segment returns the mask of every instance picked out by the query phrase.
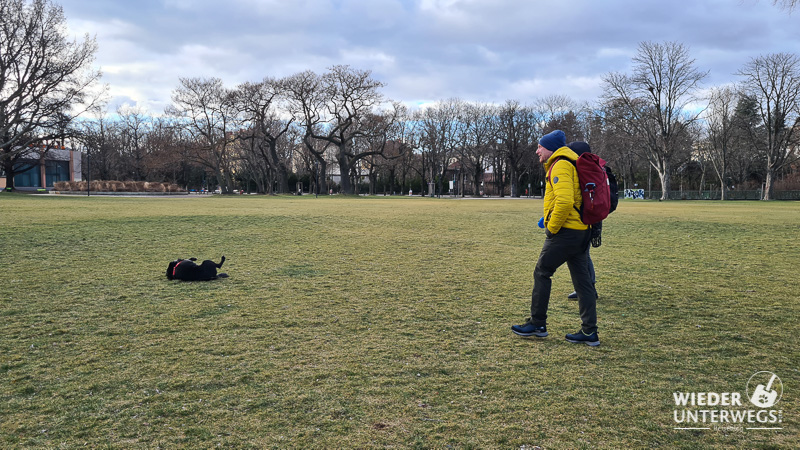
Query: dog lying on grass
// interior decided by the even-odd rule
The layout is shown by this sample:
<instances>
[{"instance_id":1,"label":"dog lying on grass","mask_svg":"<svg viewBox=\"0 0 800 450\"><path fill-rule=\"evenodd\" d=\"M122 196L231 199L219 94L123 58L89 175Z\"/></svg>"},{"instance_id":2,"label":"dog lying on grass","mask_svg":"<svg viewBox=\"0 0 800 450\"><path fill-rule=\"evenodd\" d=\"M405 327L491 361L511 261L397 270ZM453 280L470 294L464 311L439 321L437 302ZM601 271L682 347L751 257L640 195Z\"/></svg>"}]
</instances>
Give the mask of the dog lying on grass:
<instances>
[{"instance_id":1,"label":"dog lying on grass","mask_svg":"<svg viewBox=\"0 0 800 450\"><path fill-rule=\"evenodd\" d=\"M166 275L169 280L196 281L208 281L220 278L226 278L229 276L224 273L217 273L217 269L221 268L226 259L223 255L219 264L209 260L205 260L199 265L195 263L196 258L182 259L175 260L169 263Z\"/></svg>"}]
</instances>

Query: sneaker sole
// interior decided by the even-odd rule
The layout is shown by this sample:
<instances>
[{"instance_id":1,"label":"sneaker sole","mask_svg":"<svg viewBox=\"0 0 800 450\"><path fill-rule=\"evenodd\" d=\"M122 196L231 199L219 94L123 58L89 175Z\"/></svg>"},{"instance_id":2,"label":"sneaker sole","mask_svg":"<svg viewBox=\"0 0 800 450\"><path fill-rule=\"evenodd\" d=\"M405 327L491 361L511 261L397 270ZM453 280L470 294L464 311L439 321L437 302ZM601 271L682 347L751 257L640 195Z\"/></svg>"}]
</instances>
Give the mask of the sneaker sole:
<instances>
[{"instance_id":1,"label":"sneaker sole","mask_svg":"<svg viewBox=\"0 0 800 450\"><path fill-rule=\"evenodd\" d=\"M512 330L512 332L520 336L527 337L546 337L549 335L548 332L530 333L523 333Z\"/></svg>"},{"instance_id":2,"label":"sneaker sole","mask_svg":"<svg viewBox=\"0 0 800 450\"><path fill-rule=\"evenodd\" d=\"M601 342L597 341L589 341L577 340L565 339L569 342L572 343L576 343L578 344L583 343L589 346L599 346Z\"/></svg>"}]
</instances>

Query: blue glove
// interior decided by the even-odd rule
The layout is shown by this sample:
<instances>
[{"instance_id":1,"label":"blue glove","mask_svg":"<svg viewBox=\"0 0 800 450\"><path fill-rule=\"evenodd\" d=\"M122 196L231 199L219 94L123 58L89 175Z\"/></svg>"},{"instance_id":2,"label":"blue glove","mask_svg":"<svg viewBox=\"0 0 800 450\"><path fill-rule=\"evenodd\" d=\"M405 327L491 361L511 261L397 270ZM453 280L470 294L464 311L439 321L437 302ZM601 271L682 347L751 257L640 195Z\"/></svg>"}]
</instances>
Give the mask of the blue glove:
<instances>
[{"instance_id":1,"label":"blue glove","mask_svg":"<svg viewBox=\"0 0 800 450\"><path fill-rule=\"evenodd\" d=\"M538 223L538 227L543 229L544 227L545 229L544 221L544 217L543 217L539 219Z\"/></svg>"}]
</instances>

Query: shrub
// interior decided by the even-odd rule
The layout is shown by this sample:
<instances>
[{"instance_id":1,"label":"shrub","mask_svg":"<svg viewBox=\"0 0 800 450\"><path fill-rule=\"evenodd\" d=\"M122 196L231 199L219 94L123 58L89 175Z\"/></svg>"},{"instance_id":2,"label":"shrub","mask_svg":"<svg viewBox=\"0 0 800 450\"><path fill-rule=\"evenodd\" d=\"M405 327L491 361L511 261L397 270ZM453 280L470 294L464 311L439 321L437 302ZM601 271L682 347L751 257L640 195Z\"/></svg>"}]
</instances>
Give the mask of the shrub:
<instances>
[{"instance_id":1,"label":"shrub","mask_svg":"<svg viewBox=\"0 0 800 450\"><path fill-rule=\"evenodd\" d=\"M144 184L144 188L145 192L166 192L166 187L164 183L147 182L145 183Z\"/></svg>"},{"instance_id":2,"label":"shrub","mask_svg":"<svg viewBox=\"0 0 800 450\"><path fill-rule=\"evenodd\" d=\"M113 180L91 180L91 190L97 192L168 192L172 193L185 192L181 187L175 184L156 182L130 181L125 182ZM87 191L87 181L59 181L54 184L54 190L68 192L73 191Z\"/></svg>"}]
</instances>

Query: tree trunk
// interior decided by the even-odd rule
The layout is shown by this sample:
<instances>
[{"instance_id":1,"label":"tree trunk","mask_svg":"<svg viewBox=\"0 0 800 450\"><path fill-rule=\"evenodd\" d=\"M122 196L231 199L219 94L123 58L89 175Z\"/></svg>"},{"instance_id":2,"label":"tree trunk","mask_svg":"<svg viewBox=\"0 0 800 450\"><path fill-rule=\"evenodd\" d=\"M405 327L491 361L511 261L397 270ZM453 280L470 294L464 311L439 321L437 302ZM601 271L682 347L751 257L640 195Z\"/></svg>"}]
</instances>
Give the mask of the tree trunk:
<instances>
[{"instance_id":1,"label":"tree trunk","mask_svg":"<svg viewBox=\"0 0 800 450\"><path fill-rule=\"evenodd\" d=\"M268 170L265 174L265 195L274 195L274 170Z\"/></svg>"},{"instance_id":2,"label":"tree trunk","mask_svg":"<svg viewBox=\"0 0 800 450\"><path fill-rule=\"evenodd\" d=\"M725 170L723 169L719 175L718 176L718 177L720 181L720 187L721 201L725 201L726 200L726 196L727 190L725 181Z\"/></svg>"},{"instance_id":3,"label":"tree trunk","mask_svg":"<svg viewBox=\"0 0 800 450\"><path fill-rule=\"evenodd\" d=\"M341 150L337 153L337 160L339 164L341 184L342 192L346 194L354 194L354 189L350 177L350 167L347 155Z\"/></svg>"},{"instance_id":4,"label":"tree trunk","mask_svg":"<svg viewBox=\"0 0 800 450\"><path fill-rule=\"evenodd\" d=\"M661 181L662 187L662 195L660 200L669 200L669 196L671 184L671 177L669 171L663 169L659 169L658 174Z\"/></svg>"},{"instance_id":5,"label":"tree trunk","mask_svg":"<svg viewBox=\"0 0 800 450\"><path fill-rule=\"evenodd\" d=\"M505 176L505 169L502 170L498 172L499 177L498 181L499 189L499 197L504 198L505 198L505 192L506 180L504 174Z\"/></svg>"},{"instance_id":6,"label":"tree trunk","mask_svg":"<svg viewBox=\"0 0 800 450\"><path fill-rule=\"evenodd\" d=\"M224 194L228 194L228 187L225 182L221 169L217 168L215 171L217 180L218 185L219 183L221 193Z\"/></svg>"},{"instance_id":7,"label":"tree trunk","mask_svg":"<svg viewBox=\"0 0 800 450\"><path fill-rule=\"evenodd\" d=\"M318 193L324 195L328 195L327 176L326 178L327 168L327 162L321 157L318 158L319 164L319 172L317 175L318 188L317 186Z\"/></svg>"},{"instance_id":8,"label":"tree trunk","mask_svg":"<svg viewBox=\"0 0 800 450\"><path fill-rule=\"evenodd\" d=\"M510 177L511 181L511 189L510 194L512 198L520 196L518 190L518 182L516 174L516 170L514 166L509 166Z\"/></svg>"},{"instance_id":9,"label":"tree trunk","mask_svg":"<svg viewBox=\"0 0 800 450\"><path fill-rule=\"evenodd\" d=\"M280 163L276 169L277 175L277 193L281 194L289 192L288 179L288 171L284 164Z\"/></svg>"},{"instance_id":10,"label":"tree trunk","mask_svg":"<svg viewBox=\"0 0 800 450\"><path fill-rule=\"evenodd\" d=\"M277 193L282 194L290 191L291 190L288 184L288 169L285 164L280 158L277 153L277 139L270 139L268 142L271 162L270 160L271 166L276 167L277 177Z\"/></svg>"},{"instance_id":11,"label":"tree trunk","mask_svg":"<svg viewBox=\"0 0 800 450\"><path fill-rule=\"evenodd\" d=\"M700 197L702 200L702 196L704 189L703 190L705 179L705 175L706 169L704 164L702 167L702 169L700 182L699 191Z\"/></svg>"},{"instance_id":12,"label":"tree trunk","mask_svg":"<svg viewBox=\"0 0 800 450\"><path fill-rule=\"evenodd\" d=\"M769 166L766 174L765 185L763 195L763 200L772 200L774 196L774 191L773 193L774 185L774 170Z\"/></svg>"},{"instance_id":13,"label":"tree trunk","mask_svg":"<svg viewBox=\"0 0 800 450\"><path fill-rule=\"evenodd\" d=\"M223 170L223 173L224 181L227 186L227 193L233 193L233 187L234 185L230 171L227 170Z\"/></svg>"},{"instance_id":14,"label":"tree trunk","mask_svg":"<svg viewBox=\"0 0 800 450\"><path fill-rule=\"evenodd\" d=\"M392 167L389 171L389 186L388 191L392 194L390 195L395 195L396 189L395 191L396 183L396 168Z\"/></svg>"},{"instance_id":15,"label":"tree trunk","mask_svg":"<svg viewBox=\"0 0 800 450\"><path fill-rule=\"evenodd\" d=\"M14 181L14 176L15 174L13 169L14 167L14 162L9 156L3 163L3 168L6 175L6 188L10 190L14 190L15 186Z\"/></svg>"}]
</instances>

